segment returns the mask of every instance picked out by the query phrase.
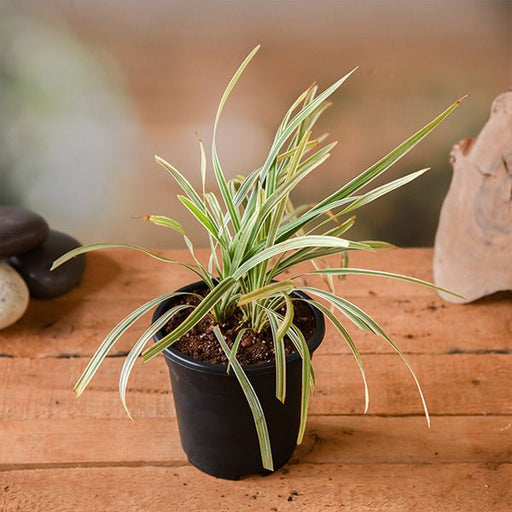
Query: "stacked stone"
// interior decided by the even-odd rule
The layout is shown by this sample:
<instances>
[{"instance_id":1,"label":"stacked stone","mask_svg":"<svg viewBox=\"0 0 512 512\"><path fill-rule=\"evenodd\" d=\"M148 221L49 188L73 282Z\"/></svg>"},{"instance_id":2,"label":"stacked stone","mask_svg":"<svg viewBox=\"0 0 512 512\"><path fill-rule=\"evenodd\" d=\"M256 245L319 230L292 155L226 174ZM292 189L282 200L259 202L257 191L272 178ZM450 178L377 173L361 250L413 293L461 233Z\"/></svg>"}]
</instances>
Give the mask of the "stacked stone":
<instances>
[{"instance_id":1,"label":"stacked stone","mask_svg":"<svg viewBox=\"0 0 512 512\"><path fill-rule=\"evenodd\" d=\"M79 283L85 268L85 255L79 256L54 271L50 271L53 261L67 252L81 245L77 240L66 234L50 229L47 223L39 214L13 206L0 206L0 330L18 321L27 309L30 297L41 299L48 299L57 297L69 291Z\"/></svg>"}]
</instances>

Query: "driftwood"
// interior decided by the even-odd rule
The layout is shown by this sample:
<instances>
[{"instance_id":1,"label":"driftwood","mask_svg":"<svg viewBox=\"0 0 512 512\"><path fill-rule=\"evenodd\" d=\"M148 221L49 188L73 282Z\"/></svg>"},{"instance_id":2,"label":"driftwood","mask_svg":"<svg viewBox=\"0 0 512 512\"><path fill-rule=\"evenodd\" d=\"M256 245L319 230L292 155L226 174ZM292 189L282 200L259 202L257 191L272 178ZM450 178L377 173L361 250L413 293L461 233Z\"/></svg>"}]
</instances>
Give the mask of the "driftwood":
<instances>
[{"instance_id":1,"label":"driftwood","mask_svg":"<svg viewBox=\"0 0 512 512\"><path fill-rule=\"evenodd\" d=\"M436 284L462 294L463 300L441 292L441 297L452 302L467 303L500 290L512 290L512 90L498 96L493 102L489 119L476 139L464 139L453 147L450 156L450 162L453 168L453 178L442 208L434 248L434 276Z\"/></svg>"}]
</instances>

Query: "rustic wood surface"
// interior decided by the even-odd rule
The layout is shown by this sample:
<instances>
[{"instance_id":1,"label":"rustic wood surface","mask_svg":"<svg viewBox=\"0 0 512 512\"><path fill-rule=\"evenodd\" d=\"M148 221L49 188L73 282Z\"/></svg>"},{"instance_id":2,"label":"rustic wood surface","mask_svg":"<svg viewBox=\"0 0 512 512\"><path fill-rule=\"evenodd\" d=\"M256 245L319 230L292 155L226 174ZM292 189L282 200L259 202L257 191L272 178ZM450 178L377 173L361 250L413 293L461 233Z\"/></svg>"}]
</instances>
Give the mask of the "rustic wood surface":
<instances>
[{"instance_id":1,"label":"rustic wood surface","mask_svg":"<svg viewBox=\"0 0 512 512\"><path fill-rule=\"evenodd\" d=\"M501 293L467 305L447 304L430 290L386 279L350 277L337 285L340 291L373 315L407 354L423 386L432 416L432 427L428 430L414 384L403 364L383 341L353 329L365 362L371 394L369 414L363 415L363 391L358 369L346 347L331 328L314 358L317 381L306 438L287 466L268 477L249 477L237 482L227 482L204 475L189 465L181 449L166 366L161 357L135 368L127 396L136 423L127 420L117 398L117 380L124 352L144 326L137 328L113 352L79 401L70 390L93 351L115 321L145 300L191 281L189 273L136 254L115 251L90 255L83 283L68 295L51 301L33 301L25 317L16 325L0 333L0 511L226 511L357 510L512 511L512 293ZM353 255L353 265L407 273L431 280L431 249L405 249ZM172 257L188 258L183 251L167 251Z\"/></svg>"}]
</instances>

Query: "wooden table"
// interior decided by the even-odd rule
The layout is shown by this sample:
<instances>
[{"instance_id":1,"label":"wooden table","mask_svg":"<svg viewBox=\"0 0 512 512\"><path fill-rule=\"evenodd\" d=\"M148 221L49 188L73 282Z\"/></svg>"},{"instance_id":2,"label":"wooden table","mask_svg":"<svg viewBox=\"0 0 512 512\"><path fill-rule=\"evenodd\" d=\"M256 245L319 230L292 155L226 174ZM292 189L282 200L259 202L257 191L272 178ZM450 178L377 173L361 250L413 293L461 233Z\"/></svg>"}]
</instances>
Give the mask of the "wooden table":
<instances>
[{"instance_id":1,"label":"wooden table","mask_svg":"<svg viewBox=\"0 0 512 512\"><path fill-rule=\"evenodd\" d=\"M32 301L26 315L18 324L0 333L0 511L10 511L265 511L386 510L399 511L512 511L512 406L511 395L512 357L512 295L504 293L467 306L447 304L429 289L385 279L353 277L339 283L339 290L374 316L408 356L422 384L432 416L432 427L428 430L414 383L403 364L384 342L358 330L352 330L363 354L371 393L369 413L363 416L363 391L358 369L347 348L331 328L314 358L317 381L305 440L286 467L267 477L252 477L236 482L218 480L201 473L189 465L180 446L166 366L161 357L136 367L127 393L135 424L126 419L117 396L118 373L128 346L146 326L140 325L116 347L83 396L77 401L70 390L91 354L114 323L143 301L191 281L187 272L134 253L114 252L90 255L86 274L79 288L53 301ZM421 278L431 278L431 249L412 249L353 255L353 265L409 273ZM184 251L167 251L173 257L189 259Z\"/></svg>"}]
</instances>

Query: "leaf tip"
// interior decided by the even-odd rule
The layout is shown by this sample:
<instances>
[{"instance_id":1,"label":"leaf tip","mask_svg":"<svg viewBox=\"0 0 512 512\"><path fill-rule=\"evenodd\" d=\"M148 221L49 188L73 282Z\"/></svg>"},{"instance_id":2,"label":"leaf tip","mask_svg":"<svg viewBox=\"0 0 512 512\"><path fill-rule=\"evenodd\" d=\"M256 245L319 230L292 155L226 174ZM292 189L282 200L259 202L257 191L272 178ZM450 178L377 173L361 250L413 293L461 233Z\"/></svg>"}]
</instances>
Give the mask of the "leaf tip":
<instances>
[{"instance_id":1,"label":"leaf tip","mask_svg":"<svg viewBox=\"0 0 512 512\"><path fill-rule=\"evenodd\" d=\"M124 399L122 399L122 403L124 410L130 421L134 424L135 424L135 420L134 419L129 411L129 410L125 402L124 403Z\"/></svg>"},{"instance_id":2,"label":"leaf tip","mask_svg":"<svg viewBox=\"0 0 512 512\"><path fill-rule=\"evenodd\" d=\"M455 104L458 105L461 103L470 96L471 93L467 93L456 101Z\"/></svg>"}]
</instances>

